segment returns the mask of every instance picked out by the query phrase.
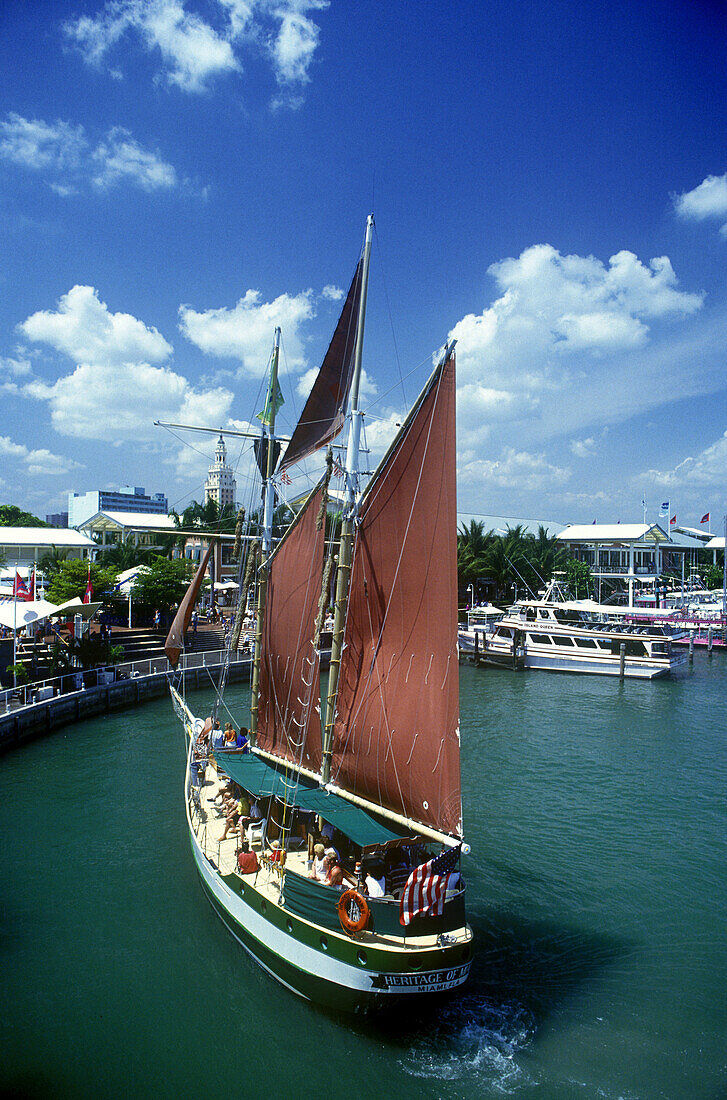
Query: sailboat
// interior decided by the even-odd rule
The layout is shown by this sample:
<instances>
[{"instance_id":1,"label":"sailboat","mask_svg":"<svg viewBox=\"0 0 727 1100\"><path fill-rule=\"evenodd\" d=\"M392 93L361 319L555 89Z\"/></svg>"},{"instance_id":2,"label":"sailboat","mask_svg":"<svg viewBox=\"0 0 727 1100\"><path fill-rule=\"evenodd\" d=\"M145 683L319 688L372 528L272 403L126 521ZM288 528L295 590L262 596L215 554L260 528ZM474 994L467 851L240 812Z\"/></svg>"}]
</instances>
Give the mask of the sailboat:
<instances>
[{"instance_id":1,"label":"sailboat","mask_svg":"<svg viewBox=\"0 0 727 1100\"><path fill-rule=\"evenodd\" d=\"M466 919L461 857L469 851L463 840L460 768L457 618L454 349L448 346L366 488L360 489L358 457L362 422L359 388L373 219L368 218L364 245L334 336L300 420L279 463L275 432L279 330L275 337L259 461L264 474L264 529L259 556L249 752L209 748L221 708L224 674L212 715L196 716L187 705L181 682L169 682L174 706L187 736L185 803L192 853L205 893L222 921L247 952L281 984L308 1000L352 1012L375 1010L451 991L466 981L472 962L472 933ZM326 553L325 524L332 464L329 447L326 474L309 495L285 535L273 547L272 524L276 479L295 463L330 443L344 427L348 405L349 428L345 467L345 503L339 540ZM206 564L203 560L166 643L171 663L176 664ZM325 706L321 700L320 625L335 583L333 635ZM247 594L243 582L230 646L235 647ZM229 792L227 818L216 809L226 787Z\"/></svg>"}]
</instances>

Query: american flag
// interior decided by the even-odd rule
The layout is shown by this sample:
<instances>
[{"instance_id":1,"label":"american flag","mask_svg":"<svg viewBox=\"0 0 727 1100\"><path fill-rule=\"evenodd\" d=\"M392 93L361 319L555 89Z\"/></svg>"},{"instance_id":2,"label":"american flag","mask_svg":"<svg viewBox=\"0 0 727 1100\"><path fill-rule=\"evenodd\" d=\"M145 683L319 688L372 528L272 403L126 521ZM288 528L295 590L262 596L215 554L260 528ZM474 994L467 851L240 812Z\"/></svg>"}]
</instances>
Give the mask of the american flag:
<instances>
[{"instance_id":1,"label":"american flag","mask_svg":"<svg viewBox=\"0 0 727 1100\"><path fill-rule=\"evenodd\" d=\"M338 458L334 456L332 464L332 469L333 473L336 478L341 478L345 476L345 470Z\"/></svg>"},{"instance_id":2,"label":"american flag","mask_svg":"<svg viewBox=\"0 0 727 1100\"><path fill-rule=\"evenodd\" d=\"M402 894L400 905L400 924L406 927L416 915L440 916L443 912L445 898L450 878L457 867L461 850L461 845L454 848L450 848L425 864L419 866L411 873Z\"/></svg>"}]
</instances>

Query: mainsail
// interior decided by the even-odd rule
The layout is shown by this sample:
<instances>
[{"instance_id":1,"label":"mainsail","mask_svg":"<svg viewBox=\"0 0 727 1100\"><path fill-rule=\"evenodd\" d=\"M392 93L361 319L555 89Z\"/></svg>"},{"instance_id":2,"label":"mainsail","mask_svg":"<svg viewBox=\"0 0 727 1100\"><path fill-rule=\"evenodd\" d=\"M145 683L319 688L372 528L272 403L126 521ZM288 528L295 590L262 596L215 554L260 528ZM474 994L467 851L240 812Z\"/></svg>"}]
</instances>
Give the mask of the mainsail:
<instances>
[{"instance_id":1,"label":"mainsail","mask_svg":"<svg viewBox=\"0 0 727 1100\"><path fill-rule=\"evenodd\" d=\"M316 772L320 772L321 748L319 664L313 640L316 613L320 596L324 537L324 522L318 522L323 492L320 487L312 495L276 550L271 563L263 624L259 707L256 745L264 751Z\"/></svg>"},{"instance_id":2,"label":"mainsail","mask_svg":"<svg viewBox=\"0 0 727 1100\"><path fill-rule=\"evenodd\" d=\"M180 654L184 646L184 636L189 625L214 545L215 540L211 540L200 562L198 569L181 602L165 642L165 652L172 667L176 668Z\"/></svg>"},{"instance_id":3,"label":"mainsail","mask_svg":"<svg viewBox=\"0 0 727 1100\"><path fill-rule=\"evenodd\" d=\"M357 527L333 738L332 782L347 792L452 836L462 836L460 771L457 634L455 379L454 357L450 355L436 370L362 500Z\"/></svg>"},{"instance_id":4,"label":"mainsail","mask_svg":"<svg viewBox=\"0 0 727 1100\"><path fill-rule=\"evenodd\" d=\"M339 321L315 382L282 460L280 472L324 446L339 434L345 421L345 411L352 380L363 270L363 257L357 265Z\"/></svg>"}]
</instances>

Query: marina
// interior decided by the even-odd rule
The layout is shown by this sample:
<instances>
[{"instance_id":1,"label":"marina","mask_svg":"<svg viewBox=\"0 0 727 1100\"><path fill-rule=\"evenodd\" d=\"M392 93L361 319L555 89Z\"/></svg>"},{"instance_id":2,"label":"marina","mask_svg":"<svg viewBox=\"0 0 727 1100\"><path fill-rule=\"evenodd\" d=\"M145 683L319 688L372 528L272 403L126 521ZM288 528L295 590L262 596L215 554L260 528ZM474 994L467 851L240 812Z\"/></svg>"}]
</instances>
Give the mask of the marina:
<instances>
[{"instance_id":1,"label":"marina","mask_svg":"<svg viewBox=\"0 0 727 1100\"><path fill-rule=\"evenodd\" d=\"M239 949L206 901L189 856L187 825L175 809L185 767L184 738L169 719L166 700L95 718L24 746L0 759L3 780L2 829L21 845L3 847L4 919L2 962L7 1003L2 1022L3 1084L8 1092L65 1097L118 1094L191 1096L198 1088L201 1036L216 1028L214 1057L204 1059L204 1091L236 1094L243 1066L248 1089L269 1096L272 1074L279 1094L299 1096L301 1076L315 1073L319 1092L336 1097L356 1065L403 1097L623 1097L714 1100L727 1086L723 1041L727 1020L724 996L727 833L723 800L727 773L727 671L722 654L698 652L692 665L665 680L644 682L580 676L528 677L504 670L490 677L464 666L460 671L464 821L476 858L464 859L469 916L479 946L465 990L433 1015L389 1021L386 1027L315 1009L276 984ZM232 684L226 697L236 719L249 708L249 687ZM209 710L212 691L190 693L196 711ZM38 820L38 805L53 807L51 828Z\"/></svg>"}]
</instances>

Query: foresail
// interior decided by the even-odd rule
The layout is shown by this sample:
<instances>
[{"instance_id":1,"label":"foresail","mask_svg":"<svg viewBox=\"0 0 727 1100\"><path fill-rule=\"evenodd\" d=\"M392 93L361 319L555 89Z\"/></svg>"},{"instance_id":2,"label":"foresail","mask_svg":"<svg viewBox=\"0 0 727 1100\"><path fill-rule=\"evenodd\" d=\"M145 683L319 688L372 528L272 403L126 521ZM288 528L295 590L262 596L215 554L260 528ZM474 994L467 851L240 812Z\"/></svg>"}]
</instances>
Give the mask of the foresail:
<instances>
[{"instance_id":1,"label":"foresail","mask_svg":"<svg viewBox=\"0 0 727 1100\"><path fill-rule=\"evenodd\" d=\"M345 418L345 411L352 380L361 289L363 260L359 260L339 321L315 382L282 460L281 471L311 454L333 440L341 431Z\"/></svg>"},{"instance_id":2,"label":"foresail","mask_svg":"<svg viewBox=\"0 0 727 1100\"><path fill-rule=\"evenodd\" d=\"M180 654L184 646L184 637L192 616L209 561L215 540L211 540L203 555L197 570L179 607L165 642L165 652L172 667L176 668Z\"/></svg>"},{"instance_id":3,"label":"foresail","mask_svg":"<svg viewBox=\"0 0 727 1100\"><path fill-rule=\"evenodd\" d=\"M325 523L318 524L322 493L320 487L311 496L292 528L274 554L270 568L263 628L258 723L256 744L261 750L319 773L321 760L320 689L318 656L314 644L315 622L321 587Z\"/></svg>"},{"instance_id":4,"label":"foresail","mask_svg":"<svg viewBox=\"0 0 727 1100\"><path fill-rule=\"evenodd\" d=\"M362 501L356 535L333 739L332 781L352 793L451 836L461 836L457 630L455 382L454 359L451 355L433 376Z\"/></svg>"}]
</instances>

